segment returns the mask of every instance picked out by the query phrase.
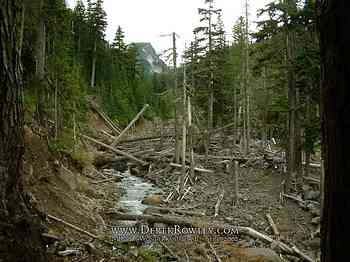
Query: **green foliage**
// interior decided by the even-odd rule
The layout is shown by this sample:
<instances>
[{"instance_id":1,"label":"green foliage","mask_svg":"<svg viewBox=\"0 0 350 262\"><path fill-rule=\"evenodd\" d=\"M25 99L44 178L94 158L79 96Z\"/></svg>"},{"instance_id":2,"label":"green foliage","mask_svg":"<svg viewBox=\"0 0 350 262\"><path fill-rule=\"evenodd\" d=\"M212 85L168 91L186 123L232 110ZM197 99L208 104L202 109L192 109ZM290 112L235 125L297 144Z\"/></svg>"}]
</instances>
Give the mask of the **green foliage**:
<instances>
[{"instance_id":1,"label":"green foliage","mask_svg":"<svg viewBox=\"0 0 350 262\"><path fill-rule=\"evenodd\" d=\"M87 152L86 150L80 149L76 149L71 153L70 154L71 158L76 167L80 168L81 169L88 166L92 165L93 161L93 159L92 155Z\"/></svg>"}]
</instances>

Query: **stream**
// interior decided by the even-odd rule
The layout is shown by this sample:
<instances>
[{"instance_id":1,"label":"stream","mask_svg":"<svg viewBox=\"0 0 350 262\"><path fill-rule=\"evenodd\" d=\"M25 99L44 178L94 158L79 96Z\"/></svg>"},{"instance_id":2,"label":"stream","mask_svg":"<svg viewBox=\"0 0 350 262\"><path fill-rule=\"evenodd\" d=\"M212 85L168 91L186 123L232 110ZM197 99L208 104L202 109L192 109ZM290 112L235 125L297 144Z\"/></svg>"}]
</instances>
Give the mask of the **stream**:
<instances>
[{"instance_id":1,"label":"stream","mask_svg":"<svg viewBox=\"0 0 350 262\"><path fill-rule=\"evenodd\" d=\"M125 192L119 200L117 204L117 208L126 209L128 214L133 214L138 215L142 214L145 209L150 206L142 203L142 201L146 196L159 193L162 191L153 184L140 177L130 175L128 171L126 171L120 175L124 178L116 185L119 189Z\"/></svg>"}]
</instances>

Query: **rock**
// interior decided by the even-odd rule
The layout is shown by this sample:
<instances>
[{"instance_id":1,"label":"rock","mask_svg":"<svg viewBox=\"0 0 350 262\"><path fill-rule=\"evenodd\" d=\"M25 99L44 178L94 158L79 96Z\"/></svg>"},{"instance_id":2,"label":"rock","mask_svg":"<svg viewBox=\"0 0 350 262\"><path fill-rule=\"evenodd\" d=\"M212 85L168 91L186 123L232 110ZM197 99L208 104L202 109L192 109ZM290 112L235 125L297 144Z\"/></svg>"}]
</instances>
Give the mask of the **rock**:
<instances>
[{"instance_id":1,"label":"rock","mask_svg":"<svg viewBox=\"0 0 350 262\"><path fill-rule=\"evenodd\" d=\"M305 241L304 244L312 250L316 250L320 249L320 246L321 242L320 238L316 237L316 238L309 240Z\"/></svg>"},{"instance_id":2,"label":"rock","mask_svg":"<svg viewBox=\"0 0 350 262\"><path fill-rule=\"evenodd\" d=\"M101 255L101 251L100 253L99 250L93 245L95 244L88 242L90 243L85 243L85 247L89 254L96 255L96 256Z\"/></svg>"},{"instance_id":3,"label":"rock","mask_svg":"<svg viewBox=\"0 0 350 262\"><path fill-rule=\"evenodd\" d=\"M252 215L248 214L244 214L244 218L250 225L254 219L254 217Z\"/></svg>"},{"instance_id":4,"label":"rock","mask_svg":"<svg viewBox=\"0 0 350 262\"><path fill-rule=\"evenodd\" d=\"M229 259L228 259L224 261L237 262L243 261L256 262L282 262L282 261L279 257L273 250L265 248L239 248L231 246L226 246L225 244L225 250L228 251Z\"/></svg>"},{"instance_id":5,"label":"rock","mask_svg":"<svg viewBox=\"0 0 350 262\"><path fill-rule=\"evenodd\" d=\"M123 213L127 213L128 211L128 209L122 207L118 207L117 210L118 211Z\"/></svg>"},{"instance_id":6,"label":"rock","mask_svg":"<svg viewBox=\"0 0 350 262\"><path fill-rule=\"evenodd\" d=\"M320 216L320 209L316 207L312 207L310 211L313 216L316 217Z\"/></svg>"},{"instance_id":7,"label":"rock","mask_svg":"<svg viewBox=\"0 0 350 262\"><path fill-rule=\"evenodd\" d=\"M225 217L224 219L227 223L231 223L235 220L231 217Z\"/></svg>"},{"instance_id":8,"label":"rock","mask_svg":"<svg viewBox=\"0 0 350 262\"><path fill-rule=\"evenodd\" d=\"M316 191L308 190L310 191L306 191L304 194L304 199L307 200L319 200L320 196L320 191Z\"/></svg>"},{"instance_id":9,"label":"rock","mask_svg":"<svg viewBox=\"0 0 350 262\"><path fill-rule=\"evenodd\" d=\"M157 206L161 204L162 200L162 196L160 195L151 195L146 197L145 197L142 202L142 204L150 205L154 205Z\"/></svg>"},{"instance_id":10,"label":"rock","mask_svg":"<svg viewBox=\"0 0 350 262\"><path fill-rule=\"evenodd\" d=\"M320 223L320 217L316 217L311 220L311 224L315 225L319 225Z\"/></svg>"}]
</instances>

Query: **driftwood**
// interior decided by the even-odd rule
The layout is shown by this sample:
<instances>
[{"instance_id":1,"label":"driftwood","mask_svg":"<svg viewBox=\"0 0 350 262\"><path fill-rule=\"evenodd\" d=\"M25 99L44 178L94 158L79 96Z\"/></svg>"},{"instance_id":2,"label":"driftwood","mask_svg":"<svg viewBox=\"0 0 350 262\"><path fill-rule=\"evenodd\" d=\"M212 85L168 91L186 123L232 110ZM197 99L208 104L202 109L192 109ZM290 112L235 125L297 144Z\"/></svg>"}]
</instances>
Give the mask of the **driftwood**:
<instances>
[{"instance_id":1,"label":"driftwood","mask_svg":"<svg viewBox=\"0 0 350 262\"><path fill-rule=\"evenodd\" d=\"M270 214L268 214L270 213L266 214L267 219L272 229L275 236L279 237L280 234L278 229L272 218Z\"/></svg>"},{"instance_id":2,"label":"driftwood","mask_svg":"<svg viewBox=\"0 0 350 262\"><path fill-rule=\"evenodd\" d=\"M297 202L302 204L305 205L305 201L304 201L300 198L299 197L287 194L282 194L283 196L284 197L297 201Z\"/></svg>"},{"instance_id":3,"label":"driftwood","mask_svg":"<svg viewBox=\"0 0 350 262\"><path fill-rule=\"evenodd\" d=\"M112 154L108 153L101 153L96 155L93 161L94 165L100 167L110 163L116 162L114 161L128 160L129 158L125 156L116 156ZM150 150L141 151L133 153L127 152L130 154L131 154L135 157L141 157L141 156L146 159L148 154L152 154L154 151L154 149L148 149Z\"/></svg>"},{"instance_id":4,"label":"driftwood","mask_svg":"<svg viewBox=\"0 0 350 262\"><path fill-rule=\"evenodd\" d=\"M171 191L168 196L164 201L165 203L169 202L172 198L174 193L174 191Z\"/></svg>"},{"instance_id":5,"label":"driftwood","mask_svg":"<svg viewBox=\"0 0 350 262\"><path fill-rule=\"evenodd\" d=\"M159 211L162 213L169 213L171 212L181 214L193 216L205 216L205 212L200 212L190 211L182 209L174 208L156 207L150 207L149 210L152 211L152 210Z\"/></svg>"},{"instance_id":6,"label":"driftwood","mask_svg":"<svg viewBox=\"0 0 350 262\"><path fill-rule=\"evenodd\" d=\"M319 163L309 163L309 167L317 168L321 168L321 164ZM303 165L306 165L306 162L303 162Z\"/></svg>"},{"instance_id":7,"label":"driftwood","mask_svg":"<svg viewBox=\"0 0 350 262\"><path fill-rule=\"evenodd\" d=\"M223 130L228 128L234 125L234 122L231 123L226 125L220 128L214 129L210 131L210 133L211 135L222 131Z\"/></svg>"},{"instance_id":8,"label":"driftwood","mask_svg":"<svg viewBox=\"0 0 350 262\"><path fill-rule=\"evenodd\" d=\"M104 147L110 150L111 150L116 153L124 156L131 160L135 161L135 162L139 163L144 166L148 164L148 163L133 156L129 154L117 149L105 144L94 139L85 135L81 134L82 137L88 140Z\"/></svg>"},{"instance_id":9,"label":"driftwood","mask_svg":"<svg viewBox=\"0 0 350 262\"><path fill-rule=\"evenodd\" d=\"M111 135L107 132L104 130L99 130L101 133L110 139L115 139L115 136Z\"/></svg>"},{"instance_id":10,"label":"driftwood","mask_svg":"<svg viewBox=\"0 0 350 262\"><path fill-rule=\"evenodd\" d=\"M206 173L216 173L212 170L210 170L196 167L195 166L194 170L199 172ZM170 166L178 168L182 168L182 165L181 164L171 163L170 162ZM186 165L186 169L188 169L191 167L187 166Z\"/></svg>"},{"instance_id":11,"label":"driftwood","mask_svg":"<svg viewBox=\"0 0 350 262\"><path fill-rule=\"evenodd\" d=\"M144 137L132 138L119 141L118 144L129 143L142 141L149 140L159 140L163 137L164 138L170 138L174 136L170 135L164 135L162 136L154 136Z\"/></svg>"},{"instance_id":12,"label":"driftwood","mask_svg":"<svg viewBox=\"0 0 350 262\"><path fill-rule=\"evenodd\" d=\"M188 187L184 193L178 200L183 200L185 197L190 191L192 187Z\"/></svg>"},{"instance_id":13,"label":"driftwood","mask_svg":"<svg viewBox=\"0 0 350 262\"><path fill-rule=\"evenodd\" d=\"M317 184L319 185L320 183L320 179L318 179L311 177L305 177L305 176L302 178L310 183Z\"/></svg>"},{"instance_id":14,"label":"driftwood","mask_svg":"<svg viewBox=\"0 0 350 262\"><path fill-rule=\"evenodd\" d=\"M142 109L128 125L115 139L111 145L111 147L115 147L118 143L119 141L123 136L135 123L141 116L146 110L149 106L147 103Z\"/></svg>"},{"instance_id":15,"label":"driftwood","mask_svg":"<svg viewBox=\"0 0 350 262\"><path fill-rule=\"evenodd\" d=\"M142 220L151 223L160 223L177 225L182 226L186 226L200 228L215 228L221 230L226 230L231 229L238 232L240 234L246 235L255 238L259 239L267 243L272 244L273 249L276 249L283 252L291 255L295 255L305 259L310 262L314 262L313 260L309 260L309 257L294 246L291 248L286 244L280 241L276 240L253 229L248 227L235 226L219 223L208 223L185 219L177 217L169 216L163 216L141 215L137 215L127 214L119 212L110 212L109 215L114 215L120 220L125 220L138 221Z\"/></svg>"},{"instance_id":16,"label":"driftwood","mask_svg":"<svg viewBox=\"0 0 350 262\"><path fill-rule=\"evenodd\" d=\"M267 243L272 244L273 248L291 255L297 255L301 257L303 253L297 253L290 247L286 244L280 241L275 240L270 237L259 232L253 229L248 227L236 226L220 223L210 223L191 220L173 216L166 216L138 215L128 214L115 211L111 211L105 214L116 216L115 217L120 220L137 221L145 221L149 223L160 223L191 227L202 228L215 228L219 230L232 230L238 233L259 239Z\"/></svg>"},{"instance_id":17,"label":"driftwood","mask_svg":"<svg viewBox=\"0 0 350 262\"><path fill-rule=\"evenodd\" d=\"M308 256L302 252L295 246L294 247L293 245L292 250L303 259L309 262L313 262L315 261Z\"/></svg>"},{"instance_id":18,"label":"driftwood","mask_svg":"<svg viewBox=\"0 0 350 262\"><path fill-rule=\"evenodd\" d=\"M47 233L42 233L41 236L45 242L46 243L53 243L57 241L62 241L65 239L62 237Z\"/></svg>"},{"instance_id":19,"label":"driftwood","mask_svg":"<svg viewBox=\"0 0 350 262\"><path fill-rule=\"evenodd\" d=\"M251 158L241 157L224 156L216 155L208 155L207 157L208 159L223 160L237 161L241 162L256 161L262 159L262 157ZM195 157L199 159L205 159L206 156L204 155L200 155L196 154ZM266 159L269 160L271 159Z\"/></svg>"},{"instance_id":20,"label":"driftwood","mask_svg":"<svg viewBox=\"0 0 350 262\"><path fill-rule=\"evenodd\" d=\"M115 134L119 134L120 132L120 131L119 127L114 124L109 118L110 117L106 116L102 111L101 112L98 108L93 102L90 102L90 104L91 108L95 111L106 124Z\"/></svg>"},{"instance_id":21,"label":"driftwood","mask_svg":"<svg viewBox=\"0 0 350 262\"><path fill-rule=\"evenodd\" d=\"M207 244L208 244L217 262L221 262L221 260L213 246L210 242L210 241L207 240Z\"/></svg>"},{"instance_id":22,"label":"driftwood","mask_svg":"<svg viewBox=\"0 0 350 262\"><path fill-rule=\"evenodd\" d=\"M168 252L169 252L170 255L178 260L180 259L175 255L175 254L166 244L161 241L159 241L160 245Z\"/></svg>"},{"instance_id":23,"label":"driftwood","mask_svg":"<svg viewBox=\"0 0 350 262\"><path fill-rule=\"evenodd\" d=\"M82 251L73 249L71 250L58 251L57 254L60 256L68 256L72 255L77 256L82 254Z\"/></svg>"},{"instance_id":24,"label":"driftwood","mask_svg":"<svg viewBox=\"0 0 350 262\"><path fill-rule=\"evenodd\" d=\"M219 211L222 200L223 200L225 191L223 190L221 194L219 196L217 202L215 206L215 212L214 217L217 217L219 215Z\"/></svg>"},{"instance_id":25,"label":"driftwood","mask_svg":"<svg viewBox=\"0 0 350 262\"><path fill-rule=\"evenodd\" d=\"M89 236L95 239L99 239L99 237L98 236L91 233L82 229L82 228L76 226L61 219L56 217L49 214L48 213L47 217L55 221L63 224L73 229L74 229L79 232Z\"/></svg>"}]
</instances>

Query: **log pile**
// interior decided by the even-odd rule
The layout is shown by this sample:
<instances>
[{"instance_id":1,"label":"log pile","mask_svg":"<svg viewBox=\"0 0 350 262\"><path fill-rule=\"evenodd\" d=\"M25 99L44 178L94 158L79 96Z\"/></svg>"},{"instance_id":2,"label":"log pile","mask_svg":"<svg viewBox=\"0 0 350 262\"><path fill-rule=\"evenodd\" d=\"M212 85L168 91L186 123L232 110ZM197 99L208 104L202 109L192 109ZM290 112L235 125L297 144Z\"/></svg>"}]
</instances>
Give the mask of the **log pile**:
<instances>
[{"instance_id":1,"label":"log pile","mask_svg":"<svg viewBox=\"0 0 350 262\"><path fill-rule=\"evenodd\" d=\"M225 138L225 144L220 133L228 127L212 131L208 154L204 155L200 150L190 152L191 148L184 154L185 158L181 163L174 163L174 140L173 129L159 134L157 130L149 130L149 135L144 132L140 136L130 135L130 129L147 108L146 105L124 130L118 130L118 134L111 126L111 133L102 132L105 139L108 143L101 142L99 138L94 138L81 133L81 137L88 142L101 146L105 151L96 155L94 162L97 166L106 166L117 161L128 161L129 172L134 175L142 176L152 181L167 180L163 205L159 207L152 207L149 211L152 215L132 215L115 211L110 211L106 214L112 216L119 220L127 220L144 221L148 223L161 223L173 225L226 228L230 225L220 223L204 222L183 218L187 217L195 217L221 219L222 203L228 200L234 202L234 208L238 208L241 200L239 180L242 175L241 168L246 170L251 167L266 168L273 167L285 173L285 158L283 152L273 151L270 145L256 150L252 150L250 155L242 155L240 145L222 147L222 144L232 145L233 137L229 135ZM216 202L212 207L213 213L203 212L203 210L186 210L179 207L187 204L199 194L198 188L200 183L205 184L204 176L216 176L219 171L229 173L235 183L231 193L221 189L213 197ZM313 261L309 256L292 244L283 242L280 238L281 234L271 214L266 214L267 221L273 232L272 237L258 231L250 227L241 226L237 227L241 234L257 239L269 244L279 252L299 257L307 261ZM289 194L281 194L282 197L296 201L302 205L308 204L304 200ZM309 177L304 178L312 183L319 182ZM212 251L220 262L220 257L211 246ZM173 253L169 247L164 246L168 253ZM103 179L97 183L104 183Z\"/></svg>"}]
</instances>

